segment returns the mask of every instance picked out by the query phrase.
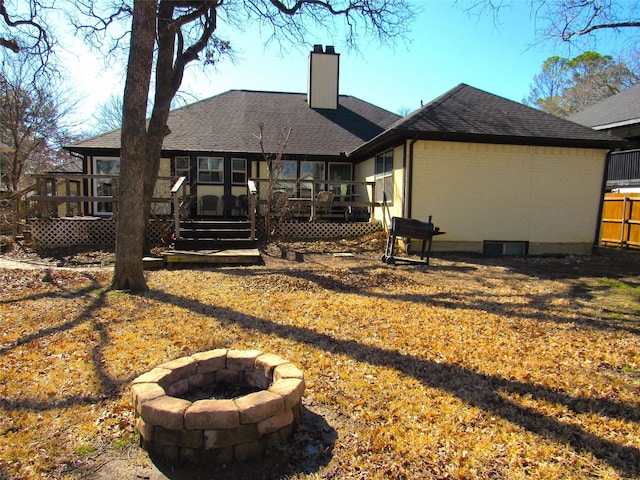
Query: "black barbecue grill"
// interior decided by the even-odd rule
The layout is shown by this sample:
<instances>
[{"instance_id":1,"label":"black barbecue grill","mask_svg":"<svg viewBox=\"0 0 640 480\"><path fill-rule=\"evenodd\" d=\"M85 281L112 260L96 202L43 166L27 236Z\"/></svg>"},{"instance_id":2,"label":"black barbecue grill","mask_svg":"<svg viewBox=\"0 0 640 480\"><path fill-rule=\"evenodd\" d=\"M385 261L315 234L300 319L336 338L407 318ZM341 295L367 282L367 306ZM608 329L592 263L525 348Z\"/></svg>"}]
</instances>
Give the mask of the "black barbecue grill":
<instances>
[{"instance_id":1,"label":"black barbecue grill","mask_svg":"<svg viewBox=\"0 0 640 480\"><path fill-rule=\"evenodd\" d=\"M384 255L382 257L382 261L388 264L393 264L399 261L410 263L419 263L428 265L431 252L432 240L434 236L445 234L439 228L434 226L431 220L433 216L429 216L428 222L424 222L417 220L398 217L391 218L391 226L388 236ZM398 257L394 255L395 242L397 237L404 237L410 239L417 239L422 240L421 253L419 261L405 257Z\"/></svg>"}]
</instances>

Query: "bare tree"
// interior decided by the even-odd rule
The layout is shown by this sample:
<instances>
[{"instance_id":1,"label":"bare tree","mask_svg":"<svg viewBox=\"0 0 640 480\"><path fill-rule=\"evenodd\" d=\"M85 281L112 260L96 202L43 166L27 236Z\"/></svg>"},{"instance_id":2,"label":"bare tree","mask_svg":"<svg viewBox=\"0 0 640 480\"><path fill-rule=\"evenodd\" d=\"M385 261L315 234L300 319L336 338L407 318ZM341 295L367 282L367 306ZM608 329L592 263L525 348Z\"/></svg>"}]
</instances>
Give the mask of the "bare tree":
<instances>
[{"instance_id":1,"label":"bare tree","mask_svg":"<svg viewBox=\"0 0 640 480\"><path fill-rule=\"evenodd\" d=\"M93 118L94 127L92 129L98 133L102 133L107 131L120 129L122 126L122 115L123 103L121 95L112 94L104 103L98 105L97 110Z\"/></svg>"},{"instance_id":2,"label":"bare tree","mask_svg":"<svg viewBox=\"0 0 640 480\"><path fill-rule=\"evenodd\" d=\"M564 41L570 41L575 38L594 34L603 30L619 30L636 29L640 27L640 6L637 1L620 2L613 0L533 0L533 4L540 13L541 19L545 20L547 24L545 35L552 38L558 38Z\"/></svg>"},{"instance_id":3,"label":"bare tree","mask_svg":"<svg viewBox=\"0 0 640 480\"><path fill-rule=\"evenodd\" d=\"M111 288L143 292L147 289L142 263L145 229L150 212L152 195L158 173L163 140L168 133L167 120L171 103L182 82L185 68L189 63L199 60L209 63L214 62L229 48L229 43L215 36L218 21L222 20L233 26L239 27L254 22L272 27L272 37L277 41L295 41L303 44L311 27L332 28L336 19L341 19L345 28L347 44L354 45L361 35L375 36L382 41L391 41L405 34L414 12L406 0L299 0L295 1L255 0L236 5L232 2L224 3L220 0L198 1L170 0L134 0L132 9L124 3L95 27L106 25L123 13L132 13L131 20L129 57L123 104L119 207L116 240L116 264ZM154 69L155 75L152 113L148 125L146 121L147 100ZM93 2L86 1L85 5L93 9Z\"/></svg>"},{"instance_id":4,"label":"bare tree","mask_svg":"<svg viewBox=\"0 0 640 480\"><path fill-rule=\"evenodd\" d=\"M0 154L2 165L2 175L8 188L15 191L22 187L22 182L27 174L40 172L59 166L70 159L62 153L61 145L72 138L63 122L63 118L71 112L75 105L67 93L49 80L44 86L42 80L35 81L28 55L19 52L13 58L14 62L3 62L0 74L0 141L7 147Z\"/></svg>"},{"instance_id":5,"label":"bare tree","mask_svg":"<svg viewBox=\"0 0 640 480\"><path fill-rule=\"evenodd\" d=\"M46 12L52 8L55 0L23 0L16 2L9 2L5 0L0 0L0 57L6 58L13 54L22 53L25 58L30 57L35 59L38 66L35 73L42 73L49 65L49 58L53 50L54 40L51 34L50 29L46 21Z\"/></svg>"},{"instance_id":6,"label":"bare tree","mask_svg":"<svg viewBox=\"0 0 640 480\"><path fill-rule=\"evenodd\" d=\"M542 40L553 39L569 42L574 41L579 38L585 39L593 36L603 31L616 32L636 30L640 27L640 6L637 0L622 1L612 0L529 0L532 15L540 27L538 32ZM474 13L480 16L491 15L496 23L500 23L500 19L507 15L511 6L518 0L472 0L470 5L456 0L456 3L460 3L467 12Z\"/></svg>"},{"instance_id":7,"label":"bare tree","mask_svg":"<svg viewBox=\"0 0 640 480\"><path fill-rule=\"evenodd\" d=\"M265 228L269 239L275 232L289 213L290 207L288 200L289 195L280 196L276 196L275 192L279 184L283 178L283 166L284 154L292 131L292 127L284 127L278 140L275 153L270 151L265 147L265 131L264 124L260 123L257 138L263 158L268 166L268 179L266 197L266 211L264 212ZM276 222L274 226L273 221Z\"/></svg>"}]
</instances>

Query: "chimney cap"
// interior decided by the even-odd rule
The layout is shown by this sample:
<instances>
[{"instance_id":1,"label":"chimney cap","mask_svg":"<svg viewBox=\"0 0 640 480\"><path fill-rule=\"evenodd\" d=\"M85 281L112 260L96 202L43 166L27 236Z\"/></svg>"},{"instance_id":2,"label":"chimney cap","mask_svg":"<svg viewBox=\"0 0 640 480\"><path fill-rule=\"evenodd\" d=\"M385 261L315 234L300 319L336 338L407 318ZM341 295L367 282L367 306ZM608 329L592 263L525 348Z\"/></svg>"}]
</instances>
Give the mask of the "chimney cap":
<instances>
[{"instance_id":1,"label":"chimney cap","mask_svg":"<svg viewBox=\"0 0 640 480\"><path fill-rule=\"evenodd\" d=\"M323 45L321 44L314 44L313 47L312 53L320 54L324 53L325 54L331 54L335 55L336 54L335 47L332 45L327 45L323 50Z\"/></svg>"}]
</instances>

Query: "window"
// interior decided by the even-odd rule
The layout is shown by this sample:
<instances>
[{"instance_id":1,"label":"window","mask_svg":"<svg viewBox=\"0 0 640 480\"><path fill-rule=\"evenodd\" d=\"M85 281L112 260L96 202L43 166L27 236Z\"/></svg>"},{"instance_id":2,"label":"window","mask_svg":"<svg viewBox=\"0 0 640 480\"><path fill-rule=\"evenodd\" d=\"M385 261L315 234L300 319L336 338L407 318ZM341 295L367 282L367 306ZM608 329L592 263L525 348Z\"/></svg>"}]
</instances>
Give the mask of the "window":
<instances>
[{"instance_id":1,"label":"window","mask_svg":"<svg viewBox=\"0 0 640 480\"><path fill-rule=\"evenodd\" d=\"M380 202L386 197L386 203L391 205L393 198L393 150L390 150L382 154L376 155L375 166L375 177L376 197L375 201Z\"/></svg>"},{"instance_id":2,"label":"window","mask_svg":"<svg viewBox=\"0 0 640 480\"><path fill-rule=\"evenodd\" d=\"M297 178L297 162L289 160L280 160L279 162L275 162L272 164L273 172L273 178L280 180L293 180L290 182L276 182L273 186L277 189L291 190L295 188L295 182Z\"/></svg>"},{"instance_id":3,"label":"window","mask_svg":"<svg viewBox=\"0 0 640 480\"><path fill-rule=\"evenodd\" d=\"M190 174L190 160L188 156L183 156L179 157L175 157L174 164L174 173L176 178L182 176L186 177L187 182L189 182Z\"/></svg>"},{"instance_id":4,"label":"window","mask_svg":"<svg viewBox=\"0 0 640 480\"><path fill-rule=\"evenodd\" d=\"M297 177L296 173L297 169L297 162L289 160L280 160L282 161L272 163L273 173L273 178L280 179L291 179L295 180Z\"/></svg>"},{"instance_id":5,"label":"window","mask_svg":"<svg viewBox=\"0 0 640 480\"><path fill-rule=\"evenodd\" d=\"M528 254L528 247L529 245L527 241L495 241L485 240L483 243L483 254L486 255L496 256L511 255L515 255L519 256Z\"/></svg>"},{"instance_id":6,"label":"window","mask_svg":"<svg viewBox=\"0 0 640 480\"><path fill-rule=\"evenodd\" d=\"M198 181L202 183L223 183L224 179L224 159L220 157L198 157Z\"/></svg>"},{"instance_id":7,"label":"window","mask_svg":"<svg viewBox=\"0 0 640 480\"><path fill-rule=\"evenodd\" d=\"M119 174L120 164L120 158L95 158L94 171L96 175L107 175L116 176ZM115 180L114 178L99 178L94 180L94 196L112 196L114 193L113 189ZM96 214L111 214L113 211L113 202L107 202L99 201L94 203L95 211Z\"/></svg>"},{"instance_id":8,"label":"window","mask_svg":"<svg viewBox=\"0 0 640 480\"><path fill-rule=\"evenodd\" d=\"M242 184L247 184L246 159L238 158L231 158L232 180L232 184Z\"/></svg>"},{"instance_id":9,"label":"window","mask_svg":"<svg viewBox=\"0 0 640 480\"><path fill-rule=\"evenodd\" d=\"M329 163L329 180L340 181L352 181L351 168L351 164L343 163ZM336 183L330 185L330 190L339 195L346 195L352 192L349 184Z\"/></svg>"},{"instance_id":10,"label":"window","mask_svg":"<svg viewBox=\"0 0 640 480\"><path fill-rule=\"evenodd\" d=\"M300 165L300 178L304 180L314 179L315 180L325 180L325 162L319 162L303 161ZM311 195L312 182L303 181L305 182L300 183L300 196L306 198L310 197ZM322 183L318 183L316 182L314 187L316 195L320 190L325 190L326 186Z\"/></svg>"}]
</instances>

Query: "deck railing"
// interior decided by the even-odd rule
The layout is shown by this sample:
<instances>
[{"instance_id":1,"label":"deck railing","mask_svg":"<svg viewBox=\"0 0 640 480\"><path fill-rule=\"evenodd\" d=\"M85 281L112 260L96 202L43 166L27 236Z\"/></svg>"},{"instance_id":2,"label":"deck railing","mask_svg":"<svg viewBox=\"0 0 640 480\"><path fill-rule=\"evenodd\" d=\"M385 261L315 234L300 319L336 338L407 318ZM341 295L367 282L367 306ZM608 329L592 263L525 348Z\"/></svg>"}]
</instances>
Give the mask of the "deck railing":
<instances>
[{"instance_id":1,"label":"deck railing","mask_svg":"<svg viewBox=\"0 0 640 480\"><path fill-rule=\"evenodd\" d=\"M640 150L628 150L630 151L612 152L608 170L607 186L611 188L616 187L622 187L630 185L637 185L640 181Z\"/></svg>"},{"instance_id":2,"label":"deck railing","mask_svg":"<svg viewBox=\"0 0 640 480\"><path fill-rule=\"evenodd\" d=\"M346 212L353 216L346 218L362 222L374 220L375 208L382 204L371 200L376 198L376 182L304 179L292 180L273 180L253 178L247 182L248 215L251 222L251 236L256 238L257 220L266 221L265 227L272 228L278 223L289 222L344 221ZM34 185L20 194L20 198L16 200L16 219L60 217L91 216L117 216L119 200L118 176L57 172L33 175ZM156 196L153 200L152 215L172 218L175 238L180 238L180 221L193 213L191 199L187 193L188 183L184 177L160 177L156 186ZM317 195L323 190L330 193L329 198L321 198ZM274 201L276 194L280 198L279 203Z\"/></svg>"},{"instance_id":3,"label":"deck railing","mask_svg":"<svg viewBox=\"0 0 640 480\"><path fill-rule=\"evenodd\" d=\"M67 216L97 214L117 214L118 196L118 175L102 175L71 173L48 173L46 174L35 174L31 176L35 181L34 193L23 199L32 202L36 202L36 215L43 217L60 215L59 207L65 205L62 213ZM172 203L171 190L175 178L159 176L155 191L161 195L153 198L153 204L168 204ZM97 190L95 182L102 182L103 191L98 194L88 193ZM103 212L95 212L98 205L105 209Z\"/></svg>"},{"instance_id":4,"label":"deck railing","mask_svg":"<svg viewBox=\"0 0 640 480\"><path fill-rule=\"evenodd\" d=\"M376 199L376 182L360 181L316 180L309 179L283 180L253 178L249 179L249 212L254 232L256 216L264 217L273 221L292 220L308 221L313 222L320 220L345 219L347 209L365 211L368 220L374 220L375 208L382 204L371 199Z\"/></svg>"}]
</instances>

